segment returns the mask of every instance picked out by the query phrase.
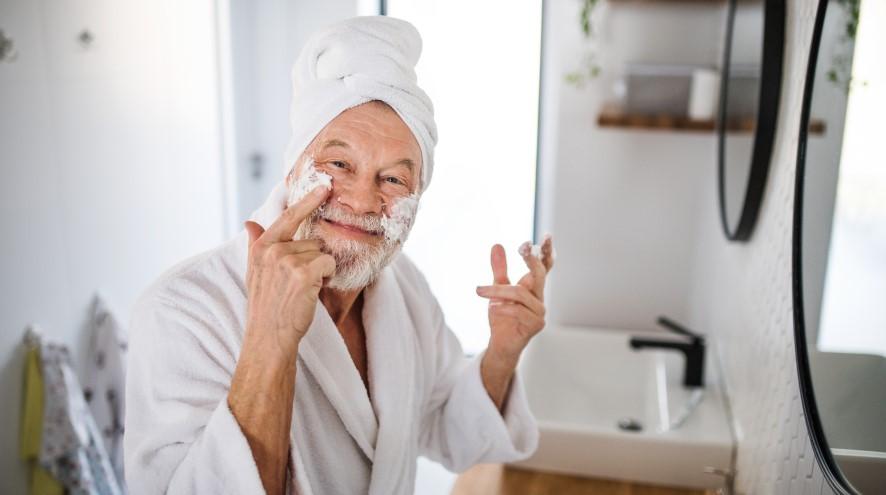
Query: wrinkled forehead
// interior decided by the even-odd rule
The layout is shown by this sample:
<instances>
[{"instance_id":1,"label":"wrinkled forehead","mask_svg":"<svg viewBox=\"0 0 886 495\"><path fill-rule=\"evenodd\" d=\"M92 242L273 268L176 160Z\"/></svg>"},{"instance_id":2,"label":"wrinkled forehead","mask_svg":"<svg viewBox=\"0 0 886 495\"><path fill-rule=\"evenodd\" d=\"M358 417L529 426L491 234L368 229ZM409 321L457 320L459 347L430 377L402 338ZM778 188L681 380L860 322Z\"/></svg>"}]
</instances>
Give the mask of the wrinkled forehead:
<instances>
[{"instance_id":1,"label":"wrinkled forehead","mask_svg":"<svg viewBox=\"0 0 886 495\"><path fill-rule=\"evenodd\" d=\"M387 104L378 100L374 100L343 111L325 126L314 138L301 156L301 163L297 164L299 172L309 157L318 160L337 155L345 156L379 166L400 165L408 167L418 187L421 176L422 152L417 138L396 111Z\"/></svg>"}]
</instances>

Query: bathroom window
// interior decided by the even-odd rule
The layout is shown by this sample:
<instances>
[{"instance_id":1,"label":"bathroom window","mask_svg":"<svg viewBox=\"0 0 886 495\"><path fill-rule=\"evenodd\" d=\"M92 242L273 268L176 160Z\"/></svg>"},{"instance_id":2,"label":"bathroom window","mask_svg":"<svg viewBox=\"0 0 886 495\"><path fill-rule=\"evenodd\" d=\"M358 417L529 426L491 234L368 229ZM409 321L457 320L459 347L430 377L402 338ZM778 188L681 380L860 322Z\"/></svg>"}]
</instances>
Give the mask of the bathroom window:
<instances>
[{"instance_id":1,"label":"bathroom window","mask_svg":"<svg viewBox=\"0 0 886 495\"><path fill-rule=\"evenodd\" d=\"M466 353L482 352L488 341L487 301L477 296L474 287L491 283L490 246L500 242L507 251L509 276L514 284L527 270L516 249L524 241L532 239L534 219L542 1L510 2L501 1L471 2L464 0L387 0L385 14L412 22L423 36L423 51L417 67L419 85L428 93L434 104L439 140L436 148L434 173L428 191L423 195L414 227L403 249L422 270L444 311L447 324L459 338Z\"/></svg>"}]
</instances>

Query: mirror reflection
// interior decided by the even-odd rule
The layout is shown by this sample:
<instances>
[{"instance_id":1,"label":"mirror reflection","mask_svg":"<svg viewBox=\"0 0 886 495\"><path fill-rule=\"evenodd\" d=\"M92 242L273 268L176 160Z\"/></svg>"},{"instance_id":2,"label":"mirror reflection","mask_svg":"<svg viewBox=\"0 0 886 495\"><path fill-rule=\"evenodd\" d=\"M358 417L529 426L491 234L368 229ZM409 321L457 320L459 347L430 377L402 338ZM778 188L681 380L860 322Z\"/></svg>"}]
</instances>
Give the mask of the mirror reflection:
<instances>
[{"instance_id":1,"label":"mirror reflection","mask_svg":"<svg viewBox=\"0 0 886 495\"><path fill-rule=\"evenodd\" d=\"M886 305L882 304L886 286L886 159L882 142L882 115L886 108L886 72L881 51L886 44L886 4L869 0L859 2L827 2L810 106L811 123L806 140L802 240L804 318L812 384L826 440L834 458L846 478L860 493L879 493L886 484L886 430L882 426L886 413Z\"/></svg>"}]
</instances>

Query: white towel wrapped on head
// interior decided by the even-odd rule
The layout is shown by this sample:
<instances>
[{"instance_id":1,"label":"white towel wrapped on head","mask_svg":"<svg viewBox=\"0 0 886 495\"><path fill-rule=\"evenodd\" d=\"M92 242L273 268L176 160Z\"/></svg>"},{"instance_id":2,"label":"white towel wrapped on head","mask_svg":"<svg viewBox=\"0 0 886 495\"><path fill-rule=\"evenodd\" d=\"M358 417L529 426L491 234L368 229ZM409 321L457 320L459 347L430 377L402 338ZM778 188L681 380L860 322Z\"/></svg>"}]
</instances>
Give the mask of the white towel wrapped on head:
<instances>
[{"instance_id":1,"label":"white towel wrapped on head","mask_svg":"<svg viewBox=\"0 0 886 495\"><path fill-rule=\"evenodd\" d=\"M344 110L372 100L380 100L390 105L409 127L421 148L422 156L420 193L426 189L432 176L434 147L437 141L437 133L432 102L426 93L418 86L415 68L422 50L422 40L416 28L407 21L385 16L359 16L338 22L316 32L306 43L292 69L293 96L290 111L291 136L285 153L283 176L288 174L304 150L321 130L333 119Z\"/></svg>"}]
</instances>

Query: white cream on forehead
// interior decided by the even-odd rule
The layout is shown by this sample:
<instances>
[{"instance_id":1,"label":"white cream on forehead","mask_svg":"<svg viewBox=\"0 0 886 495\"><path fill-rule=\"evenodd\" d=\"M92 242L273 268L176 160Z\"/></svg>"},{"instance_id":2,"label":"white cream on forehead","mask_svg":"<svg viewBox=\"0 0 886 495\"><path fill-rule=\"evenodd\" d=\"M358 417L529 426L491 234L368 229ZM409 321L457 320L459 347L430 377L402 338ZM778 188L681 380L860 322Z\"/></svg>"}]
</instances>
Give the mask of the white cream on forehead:
<instances>
[{"instance_id":1,"label":"white cream on forehead","mask_svg":"<svg viewBox=\"0 0 886 495\"><path fill-rule=\"evenodd\" d=\"M289 194L287 202L288 207L300 200L309 193L318 187L323 186L332 189L332 177L324 172L317 170L314 165L315 163L313 159L309 158L305 167L301 175L292 182L289 189Z\"/></svg>"},{"instance_id":2,"label":"white cream on forehead","mask_svg":"<svg viewBox=\"0 0 886 495\"><path fill-rule=\"evenodd\" d=\"M388 215L383 216L381 222L387 240L391 242L400 242L404 241L414 220L418 206L419 196L418 192L410 195L399 197L395 199Z\"/></svg>"}]
</instances>

